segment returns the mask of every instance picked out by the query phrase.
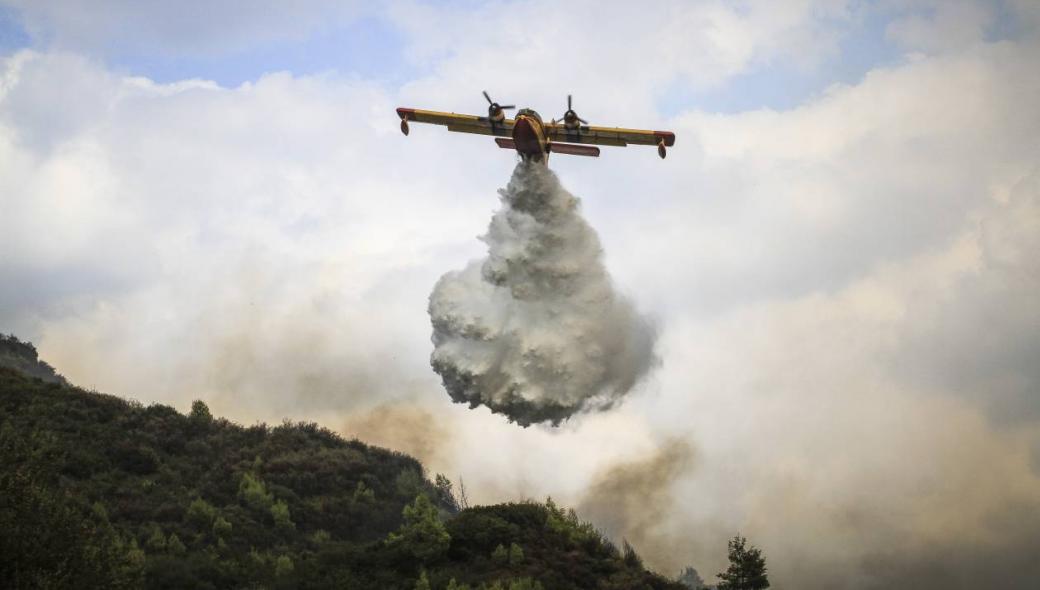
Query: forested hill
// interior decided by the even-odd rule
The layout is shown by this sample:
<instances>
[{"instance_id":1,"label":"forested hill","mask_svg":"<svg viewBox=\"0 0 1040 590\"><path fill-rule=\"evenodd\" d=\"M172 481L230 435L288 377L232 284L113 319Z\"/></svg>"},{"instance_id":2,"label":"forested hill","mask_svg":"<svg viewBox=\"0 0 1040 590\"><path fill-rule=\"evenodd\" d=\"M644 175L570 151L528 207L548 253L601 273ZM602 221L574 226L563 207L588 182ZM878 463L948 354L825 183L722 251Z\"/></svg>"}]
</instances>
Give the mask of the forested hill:
<instances>
[{"instance_id":1,"label":"forested hill","mask_svg":"<svg viewBox=\"0 0 1040 590\"><path fill-rule=\"evenodd\" d=\"M13 335L0 334L0 367L8 367L16 369L30 376L36 377L45 381L66 384L65 379L60 375L47 363L39 358L36 348L30 342L23 342Z\"/></svg>"},{"instance_id":2,"label":"forested hill","mask_svg":"<svg viewBox=\"0 0 1040 590\"><path fill-rule=\"evenodd\" d=\"M8 362L0 368L0 576L3 588L215 588L502 589L677 589L683 587L646 571L632 549L618 550L590 525L551 503L526 502L460 509L449 482L442 477L433 485L415 458L343 438L312 423L243 427L211 415L203 402L196 402L187 416L163 405L144 405L28 375Z\"/></svg>"}]
</instances>

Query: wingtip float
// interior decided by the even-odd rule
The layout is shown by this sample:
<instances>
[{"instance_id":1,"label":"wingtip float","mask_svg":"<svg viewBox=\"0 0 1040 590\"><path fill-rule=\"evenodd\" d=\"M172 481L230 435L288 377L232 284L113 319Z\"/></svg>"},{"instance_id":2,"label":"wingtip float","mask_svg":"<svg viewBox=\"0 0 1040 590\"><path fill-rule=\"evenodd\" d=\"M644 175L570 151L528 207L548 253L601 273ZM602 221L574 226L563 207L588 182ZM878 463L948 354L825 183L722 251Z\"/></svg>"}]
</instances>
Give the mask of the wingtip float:
<instances>
[{"instance_id":1,"label":"wingtip float","mask_svg":"<svg viewBox=\"0 0 1040 590\"><path fill-rule=\"evenodd\" d=\"M600 150L596 145L623 147L629 145L656 145L659 156L663 159L667 154L667 148L675 144L674 132L589 126L572 108L572 97L568 95L568 107L561 120L552 119L550 123L545 123L537 112L528 108L520 109L514 119L505 117L505 111L515 109L514 105L502 105L492 100L486 91L482 93L489 104L487 116L468 115L408 108L397 108L401 132L407 136L410 130L409 122L443 125L450 131L494 136L497 146L506 149L515 149L523 160L546 164L550 153L599 157Z\"/></svg>"}]
</instances>

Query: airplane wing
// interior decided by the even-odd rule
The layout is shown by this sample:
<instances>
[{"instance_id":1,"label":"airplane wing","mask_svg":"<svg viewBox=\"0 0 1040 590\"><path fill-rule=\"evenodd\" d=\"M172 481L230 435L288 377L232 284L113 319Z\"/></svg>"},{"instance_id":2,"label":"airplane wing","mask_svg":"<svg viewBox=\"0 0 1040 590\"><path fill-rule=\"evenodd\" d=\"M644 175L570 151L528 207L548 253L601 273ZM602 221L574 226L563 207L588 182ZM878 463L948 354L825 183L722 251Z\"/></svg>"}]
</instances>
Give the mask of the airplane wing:
<instances>
[{"instance_id":1,"label":"airplane wing","mask_svg":"<svg viewBox=\"0 0 1040 590\"><path fill-rule=\"evenodd\" d=\"M511 137L514 124L514 119L505 119L500 122L493 122L487 117L415 109L405 108L398 108L397 112L402 121L402 131L407 132L407 122L412 121L446 126L449 131L506 137Z\"/></svg>"},{"instance_id":2,"label":"airplane wing","mask_svg":"<svg viewBox=\"0 0 1040 590\"><path fill-rule=\"evenodd\" d=\"M672 132L589 126L582 125L574 129L567 129L565 125L558 123L554 125L546 125L547 136L553 141L616 146L625 146L630 144L659 146L663 143L667 147L674 145L675 136Z\"/></svg>"}]
</instances>

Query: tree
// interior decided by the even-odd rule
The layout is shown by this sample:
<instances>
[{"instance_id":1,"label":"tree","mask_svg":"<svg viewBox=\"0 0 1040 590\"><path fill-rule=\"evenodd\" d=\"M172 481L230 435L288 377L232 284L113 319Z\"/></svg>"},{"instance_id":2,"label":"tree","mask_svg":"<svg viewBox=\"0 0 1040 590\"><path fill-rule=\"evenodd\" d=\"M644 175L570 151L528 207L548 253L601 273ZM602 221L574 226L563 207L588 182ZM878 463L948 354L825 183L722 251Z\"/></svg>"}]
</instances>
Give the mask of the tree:
<instances>
[{"instance_id":1,"label":"tree","mask_svg":"<svg viewBox=\"0 0 1040 590\"><path fill-rule=\"evenodd\" d=\"M468 498L462 477L459 475L459 489L458 494L456 497L458 506L460 510L464 510L469 508Z\"/></svg>"},{"instance_id":2,"label":"tree","mask_svg":"<svg viewBox=\"0 0 1040 590\"><path fill-rule=\"evenodd\" d=\"M196 497L190 504L186 513L187 520L195 526L198 530L203 531L209 530L217 514L216 508L200 497Z\"/></svg>"},{"instance_id":3,"label":"tree","mask_svg":"<svg viewBox=\"0 0 1040 590\"><path fill-rule=\"evenodd\" d=\"M730 563L728 570L716 575L721 580L718 586L718 590L763 590L770 587L766 572L765 560L758 548L746 545L747 539L738 535L728 542L728 555Z\"/></svg>"},{"instance_id":4,"label":"tree","mask_svg":"<svg viewBox=\"0 0 1040 590\"><path fill-rule=\"evenodd\" d=\"M706 588L706 585L701 577L695 568L688 566L681 572L677 579L678 582L683 585L692 590L702 590Z\"/></svg>"},{"instance_id":5,"label":"tree","mask_svg":"<svg viewBox=\"0 0 1040 590\"><path fill-rule=\"evenodd\" d=\"M171 553L175 555L183 555L186 551L186 547L176 534L172 532L167 541L166 546Z\"/></svg>"},{"instance_id":6,"label":"tree","mask_svg":"<svg viewBox=\"0 0 1040 590\"><path fill-rule=\"evenodd\" d=\"M363 481L358 481L357 485L353 494L353 503L357 504L360 503L372 503L375 499L374 491L371 488L367 487Z\"/></svg>"},{"instance_id":7,"label":"tree","mask_svg":"<svg viewBox=\"0 0 1040 590\"><path fill-rule=\"evenodd\" d=\"M452 482L447 477L442 474L437 474L435 480L435 486L440 502L449 507L449 510L454 513L461 509L460 504L454 492Z\"/></svg>"},{"instance_id":8,"label":"tree","mask_svg":"<svg viewBox=\"0 0 1040 590\"><path fill-rule=\"evenodd\" d=\"M437 510L425 495L419 494L411 505L406 505L403 510L404 522L398 531L389 535L387 543L392 546L399 546L422 562L426 562L440 556L448 549L451 539L444 524L439 518Z\"/></svg>"},{"instance_id":9,"label":"tree","mask_svg":"<svg viewBox=\"0 0 1040 590\"><path fill-rule=\"evenodd\" d=\"M127 571L139 559L124 547L110 525L102 505L90 510L76 504L69 495L51 489L42 484L35 473L30 473L23 468L9 470L0 470L0 577L6 589L76 587L118 588L137 587Z\"/></svg>"},{"instance_id":10,"label":"tree","mask_svg":"<svg viewBox=\"0 0 1040 590\"><path fill-rule=\"evenodd\" d=\"M148 550L152 552L160 552L166 549L166 537L161 527L157 524L153 524L152 533L146 541L145 545Z\"/></svg>"},{"instance_id":11,"label":"tree","mask_svg":"<svg viewBox=\"0 0 1040 590\"><path fill-rule=\"evenodd\" d=\"M212 420L212 415L207 405L201 400L193 400L189 417L192 421L192 423L202 425L210 423Z\"/></svg>"},{"instance_id":12,"label":"tree","mask_svg":"<svg viewBox=\"0 0 1040 590\"><path fill-rule=\"evenodd\" d=\"M415 590L431 590L431 586L425 569L423 569L418 580L417 581L415 586Z\"/></svg>"},{"instance_id":13,"label":"tree","mask_svg":"<svg viewBox=\"0 0 1040 590\"><path fill-rule=\"evenodd\" d=\"M635 568L642 568L643 564L642 560L633 547L628 543L627 539L623 539L623 560L628 565Z\"/></svg>"},{"instance_id":14,"label":"tree","mask_svg":"<svg viewBox=\"0 0 1040 590\"><path fill-rule=\"evenodd\" d=\"M222 516L217 516L213 524L212 531L215 538L222 539L226 539L230 534L232 530L232 526L230 522Z\"/></svg>"},{"instance_id":15,"label":"tree","mask_svg":"<svg viewBox=\"0 0 1040 590\"><path fill-rule=\"evenodd\" d=\"M524 560L524 553L522 548L515 542L509 546L508 560L510 565L520 565Z\"/></svg>"},{"instance_id":16,"label":"tree","mask_svg":"<svg viewBox=\"0 0 1040 590\"><path fill-rule=\"evenodd\" d=\"M267 490L262 480L248 472L243 474L239 487L238 495L247 505L255 510L260 511L269 510L273 502L273 496Z\"/></svg>"},{"instance_id":17,"label":"tree","mask_svg":"<svg viewBox=\"0 0 1040 590\"><path fill-rule=\"evenodd\" d=\"M294 564L291 558L287 555L280 555L275 562L275 575L278 577L284 577L293 573L294 569Z\"/></svg>"},{"instance_id":18,"label":"tree","mask_svg":"<svg viewBox=\"0 0 1040 590\"><path fill-rule=\"evenodd\" d=\"M498 544L496 548L493 551L491 555L492 560L497 563L502 564L506 563L508 560L508 551L503 544Z\"/></svg>"},{"instance_id":19,"label":"tree","mask_svg":"<svg viewBox=\"0 0 1040 590\"><path fill-rule=\"evenodd\" d=\"M145 552L139 546L135 538L131 538L129 542L124 544L126 556L125 560L126 564L123 569L133 578L139 578L146 560Z\"/></svg>"},{"instance_id":20,"label":"tree","mask_svg":"<svg viewBox=\"0 0 1040 590\"><path fill-rule=\"evenodd\" d=\"M425 483L422 475L418 470L411 468L404 468L398 475L395 481L395 486L398 493L402 498L412 498L424 491Z\"/></svg>"},{"instance_id":21,"label":"tree","mask_svg":"<svg viewBox=\"0 0 1040 590\"><path fill-rule=\"evenodd\" d=\"M290 513L287 503L281 500L276 500L271 506L270 511L274 521L276 528L283 530L292 530L296 528L291 518Z\"/></svg>"}]
</instances>

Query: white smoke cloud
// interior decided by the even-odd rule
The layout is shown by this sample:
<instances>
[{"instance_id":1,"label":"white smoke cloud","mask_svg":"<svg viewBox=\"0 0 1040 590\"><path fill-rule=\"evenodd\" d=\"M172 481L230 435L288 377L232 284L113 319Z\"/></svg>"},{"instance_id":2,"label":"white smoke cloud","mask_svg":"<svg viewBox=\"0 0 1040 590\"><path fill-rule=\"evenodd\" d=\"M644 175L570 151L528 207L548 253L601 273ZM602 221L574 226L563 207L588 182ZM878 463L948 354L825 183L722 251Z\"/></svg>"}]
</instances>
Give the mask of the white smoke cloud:
<instances>
[{"instance_id":1,"label":"white smoke cloud","mask_svg":"<svg viewBox=\"0 0 1040 590\"><path fill-rule=\"evenodd\" d=\"M486 406L525 426L541 421L556 424L583 410L609 408L633 388L654 364L654 330L623 295L616 292L602 261L602 249L596 233L579 214L579 200L562 188L556 176L541 164L519 163L507 188L500 191L502 204L483 239L488 245L488 258L471 262L465 269L448 273L437 283L430 298L429 311L434 329L431 362L455 402Z\"/></svg>"}]
</instances>

